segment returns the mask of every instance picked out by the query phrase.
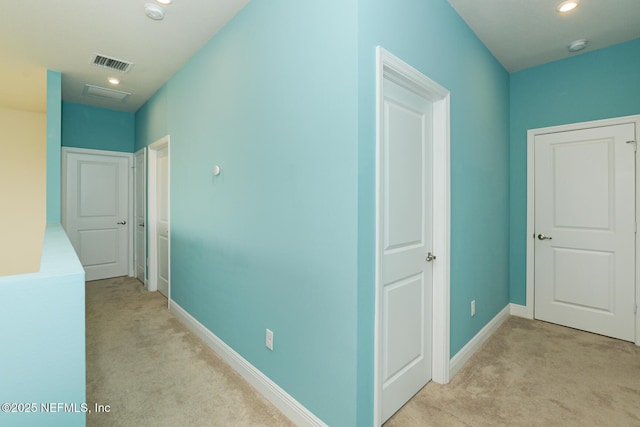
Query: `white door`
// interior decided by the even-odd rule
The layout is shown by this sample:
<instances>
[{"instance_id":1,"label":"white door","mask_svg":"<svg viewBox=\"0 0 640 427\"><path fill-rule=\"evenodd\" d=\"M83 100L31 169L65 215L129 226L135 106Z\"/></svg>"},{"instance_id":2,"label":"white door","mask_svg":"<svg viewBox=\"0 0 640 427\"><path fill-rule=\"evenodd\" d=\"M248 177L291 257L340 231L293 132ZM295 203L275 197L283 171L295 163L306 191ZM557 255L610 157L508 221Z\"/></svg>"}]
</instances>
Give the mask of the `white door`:
<instances>
[{"instance_id":1,"label":"white door","mask_svg":"<svg viewBox=\"0 0 640 427\"><path fill-rule=\"evenodd\" d=\"M63 224L70 240L74 247L85 270L87 281L129 275L129 174L132 159L127 154L91 154L70 150L64 150L65 181L63 207Z\"/></svg>"},{"instance_id":2,"label":"white door","mask_svg":"<svg viewBox=\"0 0 640 427\"><path fill-rule=\"evenodd\" d=\"M432 178L433 102L385 78L383 82L383 102L380 162L380 190L379 234L381 241L379 248L381 293L379 297L381 302L380 307L381 342L382 422L387 420L431 379L432 333L432 262L427 261L427 254L432 250Z\"/></svg>"},{"instance_id":3,"label":"white door","mask_svg":"<svg viewBox=\"0 0 640 427\"><path fill-rule=\"evenodd\" d=\"M633 342L635 334L635 145L627 142L635 139L635 125L625 124L539 135L535 136L535 235L529 238L535 238L535 318Z\"/></svg>"},{"instance_id":4,"label":"white door","mask_svg":"<svg viewBox=\"0 0 640 427\"><path fill-rule=\"evenodd\" d=\"M146 147L135 153L135 195L134 199L135 235L134 240L135 252L135 276L143 283L145 283L146 277L146 234L145 230L146 222Z\"/></svg>"},{"instance_id":5,"label":"white door","mask_svg":"<svg viewBox=\"0 0 640 427\"><path fill-rule=\"evenodd\" d=\"M170 298L170 162L169 135L155 142L148 147L149 158L148 165L148 225L149 250L148 291L159 291L168 298Z\"/></svg>"},{"instance_id":6,"label":"white door","mask_svg":"<svg viewBox=\"0 0 640 427\"><path fill-rule=\"evenodd\" d=\"M158 151L156 159L157 163L157 174L156 179L157 185L156 190L157 210L156 239L157 245L158 291L168 297L169 295L169 152L168 146Z\"/></svg>"}]
</instances>

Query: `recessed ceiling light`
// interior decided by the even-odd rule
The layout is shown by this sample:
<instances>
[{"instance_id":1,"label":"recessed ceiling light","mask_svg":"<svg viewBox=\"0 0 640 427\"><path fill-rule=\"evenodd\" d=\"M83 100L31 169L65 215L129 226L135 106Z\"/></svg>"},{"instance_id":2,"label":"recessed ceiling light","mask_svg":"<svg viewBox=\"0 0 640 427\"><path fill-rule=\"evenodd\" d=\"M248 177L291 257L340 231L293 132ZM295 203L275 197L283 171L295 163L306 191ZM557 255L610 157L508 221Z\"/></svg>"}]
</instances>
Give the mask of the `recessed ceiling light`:
<instances>
[{"instance_id":1,"label":"recessed ceiling light","mask_svg":"<svg viewBox=\"0 0 640 427\"><path fill-rule=\"evenodd\" d=\"M571 52L576 52L582 50L587 46L588 40L584 39L580 39L570 43L568 46L568 50Z\"/></svg>"},{"instance_id":2,"label":"recessed ceiling light","mask_svg":"<svg viewBox=\"0 0 640 427\"><path fill-rule=\"evenodd\" d=\"M166 5L168 5L172 3L172 0L156 0L159 4Z\"/></svg>"},{"instance_id":3,"label":"recessed ceiling light","mask_svg":"<svg viewBox=\"0 0 640 427\"><path fill-rule=\"evenodd\" d=\"M145 13L148 18L155 20L162 20L164 17L164 9L158 5L153 3L146 3L144 7Z\"/></svg>"},{"instance_id":4,"label":"recessed ceiling light","mask_svg":"<svg viewBox=\"0 0 640 427\"><path fill-rule=\"evenodd\" d=\"M557 11L561 13L565 13L570 11L576 8L579 4L580 0L568 0L562 2L556 7Z\"/></svg>"},{"instance_id":5,"label":"recessed ceiling light","mask_svg":"<svg viewBox=\"0 0 640 427\"><path fill-rule=\"evenodd\" d=\"M115 78L109 78L108 80L110 84L114 85L118 85L120 83L119 79Z\"/></svg>"}]
</instances>

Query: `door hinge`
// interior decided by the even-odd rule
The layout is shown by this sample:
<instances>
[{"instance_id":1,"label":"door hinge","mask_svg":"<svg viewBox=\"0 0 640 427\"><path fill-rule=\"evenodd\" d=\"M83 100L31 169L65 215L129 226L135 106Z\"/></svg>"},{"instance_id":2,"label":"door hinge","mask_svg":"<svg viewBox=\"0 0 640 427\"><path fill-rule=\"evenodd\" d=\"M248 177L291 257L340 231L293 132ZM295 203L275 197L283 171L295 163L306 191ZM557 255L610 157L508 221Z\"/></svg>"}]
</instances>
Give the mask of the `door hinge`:
<instances>
[{"instance_id":1,"label":"door hinge","mask_svg":"<svg viewBox=\"0 0 640 427\"><path fill-rule=\"evenodd\" d=\"M637 303L634 308L634 314L637 314L638 307Z\"/></svg>"},{"instance_id":2,"label":"door hinge","mask_svg":"<svg viewBox=\"0 0 640 427\"><path fill-rule=\"evenodd\" d=\"M633 144L634 148L634 151L637 151L637 141L635 140L629 140L631 141L626 141L627 144Z\"/></svg>"}]
</instances>

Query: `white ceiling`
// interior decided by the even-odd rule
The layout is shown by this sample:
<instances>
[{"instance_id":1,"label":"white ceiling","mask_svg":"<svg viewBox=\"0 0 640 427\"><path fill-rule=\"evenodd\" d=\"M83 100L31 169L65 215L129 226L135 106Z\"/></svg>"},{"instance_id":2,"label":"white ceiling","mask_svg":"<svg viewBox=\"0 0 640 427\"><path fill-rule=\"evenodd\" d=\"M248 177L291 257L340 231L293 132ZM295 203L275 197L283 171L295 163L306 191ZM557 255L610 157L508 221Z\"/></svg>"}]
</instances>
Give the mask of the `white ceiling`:
<instances>
[{"instance_id":1,"label":"white ceiling","mask_svg":"<svg viewBox=\"0 0 640 427\"><path fill-rule=\"evenodd\" d=\"M54 1L32 0L3 0L0 12L0 72L18 73L14 82L3 81L3 85L19 84L21 75L27 72L32 73L35 66L62 72L62 98L67 101L125 111L137 111L186 61L247 4L249 0L173 0L172 4L165 7L165 20L153 21L144 15L144 4L154 0L64 0ZM122 103L82 95L85 84L112 88L133 94ZM134 63L132 70L126 73L112 71L89 64L94 52ZM111 75L122 80L118 87L110 86L107 80Z\"/></svg>"},{"instance_id":2,"label":"white ceiling","mask_svg":"<svg viewBox=\"0 0 640 427\"><path fill-rule=\"evenodd\" d=\"M35 93L33 84L20 88L21 81L34 81L24 77L37 73L38 67L60 71L62 75L63 100L124 111L137 111L186 61L247 4L250 0L173 0L173 4L165 7L166 15L164 21L152 21L143 14L144 4L154 0L66 0L54 1L32 0L3 0L0 16L0 75L14 74L16 78L2 83L23 94ZM584 37L590 40L586 52L640 37L640 0L582 0L580 7L570 14L561 16L554 10L559 0L448 0L451 4L504 66L511 72L574 55L567 51L567 43ZM107 77L120 77L121 83L116 89L133 94L122 103L83 95L85 83L108 88ZM127 73L114 72L89 64L94 52L135 63L133 69Z\"/></svg>"},{"instance_id":3,"label":"white ceiling","mask_svg":"<svg viewBox=\"0 0 640 427\"><path fill-rule=\"evenodd\" d=\"M562 15L556 11L556 6L563 0L447 0L507 70L513 72L534 66L602 48L640 37L640 0L581 0L580 5L571 12ZM567 48L568 44L579 39L589 39L586 50L576 53L570 53Z\"/></svg>"}]
</instances>

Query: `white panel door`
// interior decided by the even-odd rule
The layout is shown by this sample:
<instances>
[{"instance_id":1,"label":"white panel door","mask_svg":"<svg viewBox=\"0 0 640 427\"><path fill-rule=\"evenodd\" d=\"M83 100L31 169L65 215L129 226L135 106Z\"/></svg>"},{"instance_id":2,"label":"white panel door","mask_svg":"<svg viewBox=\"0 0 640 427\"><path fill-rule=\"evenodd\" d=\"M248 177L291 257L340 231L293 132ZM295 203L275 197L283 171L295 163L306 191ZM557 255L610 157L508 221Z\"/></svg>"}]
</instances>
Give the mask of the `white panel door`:
<instances>
[{"instance_id":1,"label":"white panel door","mask_svg":"<svg viewBox=\"0 0 640 427\"><path fill-rule=\"evenodd\" d=\"M431 101L385 78L383 85L383 121L380 180L381 186L380 234L382 241L380 247L381 315L382 421L387 420L431 379L432 331L432 264L425 259L432 248L432 135L433 105Z\"/></svg>"},{"instance_id":2,"label":"white panel door","mask_svg":"<svg viewBox=\"0 0 640 427\"><path fill-rule=\"evenodd\" d=\"M135 153L135 187L134 210L135 223L134 225L135 231L134 246L135 260L134 264L135 268L135 275L141 282L145 283L146 275L146 234L145 230L146 222L146 147Z\"/></svg>"},{"instance_id":3,"label":"white panel door","mask_svg":"<svg viewBox=\"0 0 640 427\"><path fill-rule=\"evenodd\" d=\"M633 123L541 135L535 136L535 237L535 294L535 318L632 342L635 337L635 150L634 143L626 143L635 139L635 129Z\"/></svg>"},{"instance_id":4,"label":"white panel door","mask_svg":"<svg viewBox=\"0 0 640 427\"><path fill-rule=\"evenodd\" d=\"M158 281L157 286L159 292L168 297L169 295L169 193L169 152L168 146L158 150L156 159L157 163L156 189L157 213L156 235L157 249L157 275Z\"/></svg>"},{"instance_id":5,"label":"white panel door","mask_svg":"<svg viewBox=\"0 0 640 427\"><path fill-rule=\"evenodd\" d=\"M65 152L66 172L66 179L64 210L64 226L70 240L74 247L85 270L87 281L127 275L129 263L129 175L130 159L125 156L96 155L73 152Z\"/></svg>"}]
</instances>

